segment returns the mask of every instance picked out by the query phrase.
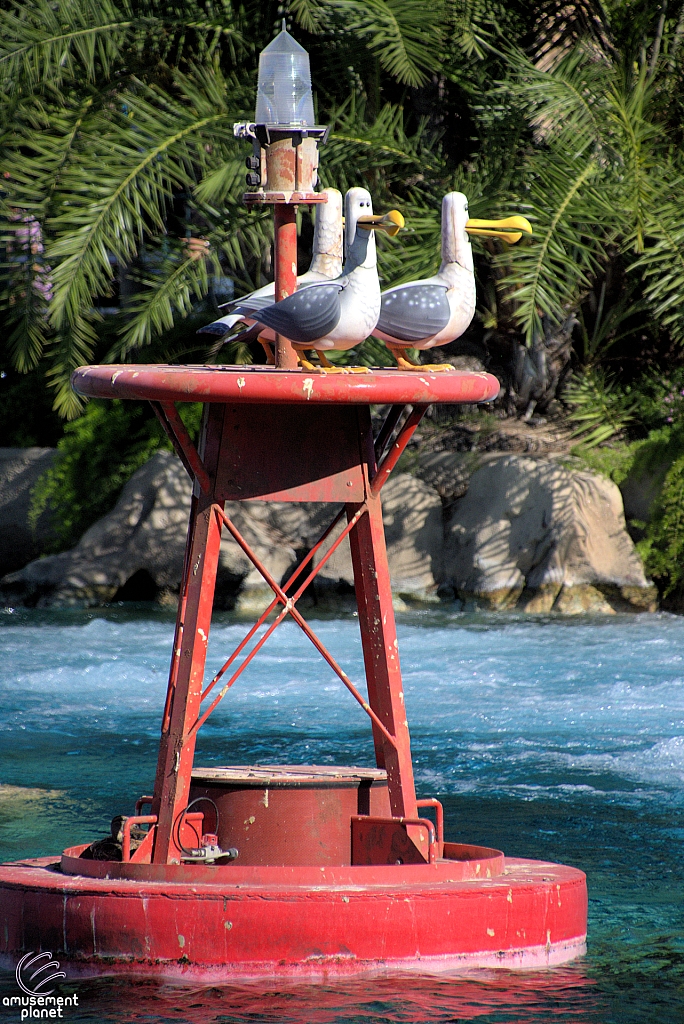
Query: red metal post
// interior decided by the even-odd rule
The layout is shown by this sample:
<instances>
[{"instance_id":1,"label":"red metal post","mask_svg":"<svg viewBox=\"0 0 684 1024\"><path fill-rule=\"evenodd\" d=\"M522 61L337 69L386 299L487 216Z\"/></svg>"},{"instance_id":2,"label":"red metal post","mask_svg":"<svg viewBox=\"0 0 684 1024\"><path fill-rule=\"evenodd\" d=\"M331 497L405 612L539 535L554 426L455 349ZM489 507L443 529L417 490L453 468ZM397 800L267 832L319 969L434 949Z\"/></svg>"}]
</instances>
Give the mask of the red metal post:
<instances>
[{"instance_id":1,"label":"red metal post","mask_svg":"<svg viewBox=\"0 0 684 1024\"><path fill-rule=\"evenodd\" d=\"M222 530L211 507L217 500L214 489L222 436L224 409L220 406L205 406L205 426L200 455L212 481L210 489L196 494L196 510L191 519L171 666L167 704L160 745L152 811L158 819L153 856L153 863L166 863L179 859L180 853L176 840L176 826L187 805L195 747L195 734L189 732L199 713Z\"/></svg>"},{"instance_id":2,"label":"red metal post","mask_svg":"<svg viewBox=\"0 0 684 1024\"><path fill-rule=\"evenodd\" d=\"M417 810L408 725L404 700L393 606L380 500L379 496L367 499L368 510L349 536L354 573L358 613L370 705L395 740L396 746L389 743L374 726L373 730L377 765L387 770L391 812L394 817L417 818ZM357 506L349 504L346 512L351 519L357 510Z\"/></svg>"},{"instance_id":3,"label":"red metal post","mask_svg":"<svg viewBox=\"0 0 684 1024\"><path fill-rule=\"evenodd\" d=\"M275 204L274 209L275 286L277 302L293 293L296 289L297 269L297 244L296 209L295 205ZM290 341L280 335L276 335L275 354L275 366L282 369L296 369L298 365L297 355Z\"/></svg>"}]
</instances>

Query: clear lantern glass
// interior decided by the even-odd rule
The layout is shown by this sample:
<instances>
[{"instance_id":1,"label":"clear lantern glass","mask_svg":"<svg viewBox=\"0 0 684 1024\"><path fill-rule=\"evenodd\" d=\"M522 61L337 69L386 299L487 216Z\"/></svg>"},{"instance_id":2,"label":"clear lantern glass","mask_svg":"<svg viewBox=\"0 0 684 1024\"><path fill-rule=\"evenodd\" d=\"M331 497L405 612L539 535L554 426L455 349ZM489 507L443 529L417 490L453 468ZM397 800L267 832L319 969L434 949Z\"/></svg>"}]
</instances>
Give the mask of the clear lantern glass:
<instances>
[{"instance_id":1,"label":"clear lantern glass","mask_svg":"<svg viewBox=\"0 0 684 1024\"><path fill-rule=\"evenodd\" d=\"M260 54L255 120L257 124L310 126L315 125L309 59L308 53L284 28L279 34Z\"/></svg>"}]
</instances>

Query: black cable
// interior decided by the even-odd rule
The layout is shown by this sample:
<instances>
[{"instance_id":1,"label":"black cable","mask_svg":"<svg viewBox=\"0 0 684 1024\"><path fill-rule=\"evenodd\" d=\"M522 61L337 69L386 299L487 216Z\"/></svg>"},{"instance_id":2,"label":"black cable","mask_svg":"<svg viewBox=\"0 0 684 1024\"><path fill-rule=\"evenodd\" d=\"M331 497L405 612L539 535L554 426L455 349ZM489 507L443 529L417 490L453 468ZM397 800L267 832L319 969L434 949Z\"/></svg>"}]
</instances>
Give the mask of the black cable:
<instances>
[{"instance_id":1,"label":"black cable","mask_svg":"<svg viewBox=\"0 0 684 1024\"><path fill-rule=\"evenodd\" d=\"M189 803L179 816L177 820L176 833L177 844L182 853L188 856L193 856L193 851L184 847L181 840L181 827L184 819L192 807L201 802L207 802L211 804L214 809L216 819L215 832L218 836L220 818L218 808L215 802L210 798L204 796L195 799Z\"/></svg>"}]
</instances>

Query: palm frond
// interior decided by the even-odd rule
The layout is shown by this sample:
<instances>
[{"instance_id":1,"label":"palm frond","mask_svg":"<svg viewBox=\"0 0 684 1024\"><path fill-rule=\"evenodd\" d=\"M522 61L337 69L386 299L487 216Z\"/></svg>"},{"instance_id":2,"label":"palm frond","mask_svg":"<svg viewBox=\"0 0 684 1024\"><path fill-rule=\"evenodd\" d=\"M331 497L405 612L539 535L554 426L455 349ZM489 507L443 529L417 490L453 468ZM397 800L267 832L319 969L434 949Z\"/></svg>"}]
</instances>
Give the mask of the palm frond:
<instances>
[{"instance_id":1,"label":"palm frond","mask_svg":"<svg viewBox=\"0 0 684 1024\"><path fill-rule=\"evenodd\" d=\"M503 252L495 261L508 272L504 282L517 306L515 317L525 331L528 342L542 329L541 317L544 313L555 319L563 319L579 299L581 292L589 287L591 275L597 270L603 249L598 225L605 221L606 213L602 200L596 189L598 169L595 161L571 161L557 154L546 153L536 161L530 169L533 175L528 194L529 209L525 211L534 226L534 236L530 243Z\"/></svg>"},{"instance_id":2,"label":"palm frond","mask_svg":"<svg viewBox=\"0 0 684 1024\"><path fill-rule=\"evenodd\" d=\"M447 0L447 8L451 25L449 33L450 39L466 57L473 57L481 60L496 47L497 38L502 32L507 19L506 5L502 3L493 3L489 0Z\"/></svg>"},{"instance_id":3,"label":"palm frond","mask_svg":"<svg viewBox=\"0 0 684 1024\"><path fill-rule=\"evenodd\" d=\"M570 418L577 425L571 436L579 440L579 446L589 449L603 443L622 431L633 420L635 400L621 389L614 380L610 379L600 369L591 369L580 375L574 376L566 387L564 398L571 405Z\"/></svg>"},{"instance_id":4,"label":"palm frond","mask_svg":"<svg viewBox=\"0 0 684 1024\"><path fill-rule=\"evenodd\" d=\"M287 7L289 13L304 30L313 34L320 32L325 24L327 11L327 0L289 0Z\"/></svg>"},{"instance_id":5,"label":"palm frond","mask_svg":"<svg viewBox=\"0 0 684 1024\"><path fill-rule=\"evenodd\" d=\"M214 271L220 270L215 255L208 257L198 256L182 243L156 267L156 272L142 279L143 290L139 293L125 312L131 316L119 343L115 345L108 355L108 361L124 360L132 351L149 344L154 336L174 327L176 318L185 318L193 308L193 301L205 297L208 289L208 260L214 264Z\"/></svg>"},{"instance_id":6,"label":"palm frond","mask_svg":"<svg viewBox=\"0 0 684 1024\"><path fill-rule=\"evenodd\" d=\"M665 168L657 200L651 204L645 229L648 243L639 259L633 263L631 270L641 272L645 285L644 296L652 304L655 315L663 326L669 330L675 340L684 343L684 225L682 221L680 196L684 185L684 178L675 176L670 168ZM668 169L672 176L668 181Z\"/></svg>"},{"instance_id":7,"label":"palm frond","mask_svg":"<svg viewBox=\"0 0 684 1024\"><path fill-rule=\"evenodd\" d=\"M227 135L232 119L222 104L217 107L217 89L201 95L188 79L179 79L186 103L178 102L154 89L140 87L138 94L130 92L122 97L121 109L109 116L99 115L92 120L81 154L64 171L55 214L49 224L56 236L47 253L53 268L54 297L51 306L51 322L58 332L79 325L79 330L95 295L107 295L112 277L111 256L124 266L133 259L143 238L151 232L165 233L165 214L175 188L182 190L206 161L206 147L215 135Z\"/></svg>"},{"instance_id":8,"label":"palm frond","mask_svg":"<svg viewBox=\"0 0 684 1024\"><path fill-rule=\"evenodd\" d=\"M441 30L444 20L444 2L437 0L426 8L410 0L328 0L331 7L336 8L344 15L347 31L355 33L365 38L366 44L377 57L385 70L402 84L415 87L422 85L426 80L429 73L438 70L441 39Z\"/></svg>"},{"instance_id":9,"label":"palm frond","mask_svg":"<svg viewBox=\"0 0 684 1024\"><path fill-rule=\"evenodd\" d=\"M47 0L37 0L29 6L14 0L10 7L0 12L0 79L10 90L47 81L54 85L65 78L86 77L93 82L99 76L108 77L125 47L152 52L156 51L164 58L174 45L184 42L184 35L191 30L199 48L216 46L216 37L228 38L233 49L242 42L240 34L230 22L234 20L224 0L219 15L191 0L179 0L176 7L149 0L141 12L126 0L62 0L56 5Z\"/></svg>"}]
</instances>

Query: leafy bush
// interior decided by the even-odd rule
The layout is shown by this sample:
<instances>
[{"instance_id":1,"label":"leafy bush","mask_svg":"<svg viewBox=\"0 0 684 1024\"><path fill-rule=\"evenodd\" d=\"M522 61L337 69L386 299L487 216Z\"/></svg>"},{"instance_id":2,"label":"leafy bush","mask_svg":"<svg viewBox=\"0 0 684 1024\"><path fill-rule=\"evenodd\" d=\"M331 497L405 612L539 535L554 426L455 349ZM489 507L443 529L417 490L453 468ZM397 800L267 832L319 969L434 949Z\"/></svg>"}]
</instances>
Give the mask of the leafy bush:
<instances>
[{"instance_id":1,"label":"leafy bush","mask_svg":"<svg viewBox=\"0 0 684 1024\"><path fill-rule=\"evenodd\" d=\"M575 426L572 436L578 439L579 446L590 449L623 432L632 419L635 402L634 397L629 394L614 381L608 378L600 369L588 368L583 375L574 375L565 390L565 398L571 407L569 418Z\"/></svg>"},{"instance_id":2,"label":"leafy bush","mask_svg":"<svg viewBox=\"0 0 684 1024\"><path fill-rule=\"evenodd\" d=\"M91 401L80 418L66 425L64 435L58 444L58 454L53 467L40 477L33 491L29 516L30 522L34 527L42 512L48 509L54 513L54 539L51 545L53 551L63 550L75 545L84 531L113 507L125 483L158 449L171 447L156 418L146 403L113 401L109 402ZM197 434L201 412L201 405L182 405L179 410L191 434Z\"/></svg>"},{"instance_id":3,"label":"leafy bush","mask_svg":"<svg viewBox=\"0 0 684 1024\"><path fill-rule=\"evenodd\" d=\"M647 526L645 538L639 543L638 547L648 573L655 579L664 597L670 596L673 592L681 589L684 582L684 455L681 455L670 467L667 473L650 522Z\"/></svg>"},{"instance_id":4,"label":"leafy bush","mask_svg":"<svg viewBox=\"0 0 684 1024\"><path fill-rule=\"evenodd\" d=\"M684 588L684 402L674 394L671 387L666 390L667 381L662 381L660 389L660 401L655 387L649 392L640 394L637 404L642 403L652 421L661 418L663 396L672 400L664 406L672 410L672 422L649 432L647 437L628 443L624 441L588 448L578 445L573 451L588 469L606 476L619 486L629 478L635 479L663 477L660 491L652 506L648 523L631 521L630 525L644 534L637 544L647 574L655 580L664 598Z\"/></svg>"}]
</instances>

